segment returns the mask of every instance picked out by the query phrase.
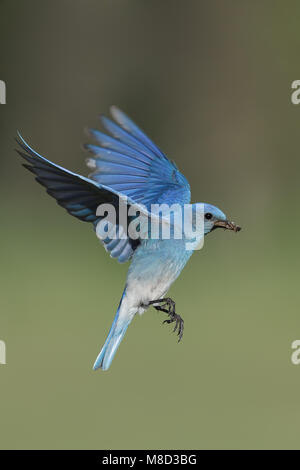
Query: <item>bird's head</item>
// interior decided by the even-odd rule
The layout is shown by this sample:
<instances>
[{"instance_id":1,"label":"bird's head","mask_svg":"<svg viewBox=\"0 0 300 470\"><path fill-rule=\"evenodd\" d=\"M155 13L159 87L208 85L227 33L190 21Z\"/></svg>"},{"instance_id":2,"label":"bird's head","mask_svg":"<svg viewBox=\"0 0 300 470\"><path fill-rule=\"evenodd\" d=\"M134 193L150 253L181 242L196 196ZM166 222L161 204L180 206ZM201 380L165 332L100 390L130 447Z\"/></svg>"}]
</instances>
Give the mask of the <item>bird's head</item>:
<instances>
[{"instance_id":1,"label":"bird's head","mask_svg":"<svg viewBox=\"0 0 300 470\"><path fill-rule=\"evenodd\" d=\"M230 230L237 232L241 230L241 227L237 226L234 222L228 220L225 214L218 208L210 204L204 203L204 233L205 235L217 228L222 228Z\"/></svg>"}]
</instances>

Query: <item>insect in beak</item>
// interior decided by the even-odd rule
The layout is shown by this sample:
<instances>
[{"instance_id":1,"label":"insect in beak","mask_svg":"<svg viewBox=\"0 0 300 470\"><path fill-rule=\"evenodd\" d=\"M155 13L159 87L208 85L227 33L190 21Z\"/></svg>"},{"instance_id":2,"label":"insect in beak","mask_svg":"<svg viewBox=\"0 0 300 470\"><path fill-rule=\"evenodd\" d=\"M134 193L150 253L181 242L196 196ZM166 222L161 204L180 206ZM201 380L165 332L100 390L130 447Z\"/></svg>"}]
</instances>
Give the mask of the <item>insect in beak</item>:
<instances>
[{"instance_id":1,"label":"insect in beak","mask_svg":"<svg viewBox=\"0 0 300 470\"><path fill-rule=\"evenodd\" d=\"M218 228L218 227L234 231L235 232L237 232L241 230L241 227L236 225L234 222L226 220L226 221L217 220L214 224L214 228Z\"/></svg>"}]
</instances>

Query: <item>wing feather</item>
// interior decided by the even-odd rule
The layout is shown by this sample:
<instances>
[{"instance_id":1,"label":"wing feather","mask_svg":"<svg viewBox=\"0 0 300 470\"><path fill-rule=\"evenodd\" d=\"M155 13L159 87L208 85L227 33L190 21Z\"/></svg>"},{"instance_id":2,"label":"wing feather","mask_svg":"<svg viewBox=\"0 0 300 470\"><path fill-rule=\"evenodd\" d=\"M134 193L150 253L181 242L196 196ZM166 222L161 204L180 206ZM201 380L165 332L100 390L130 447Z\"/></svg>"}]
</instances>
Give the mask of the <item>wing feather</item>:
<instances>
[{"instance_id":1,"label":"wing feather","mask_svg":"<svg viewBox=\"0 0 300 470\"><path fill-rule=\"evenodd\" d=\"M190 202L190 187L185 177L180 173L178 169L137 125L119 109L114 106L110 109L115 122L102 115L101 120L104 127L112 136L107 135L95 129L90 129L89 133L99 145L86 144L84 148L94 155L87 160L87 164L93 171L89 178L110 187L131 197L137 202L145 204L149 211L152 204L167 203L175 203L184 204Z\"/></svg>"}]
</instances>

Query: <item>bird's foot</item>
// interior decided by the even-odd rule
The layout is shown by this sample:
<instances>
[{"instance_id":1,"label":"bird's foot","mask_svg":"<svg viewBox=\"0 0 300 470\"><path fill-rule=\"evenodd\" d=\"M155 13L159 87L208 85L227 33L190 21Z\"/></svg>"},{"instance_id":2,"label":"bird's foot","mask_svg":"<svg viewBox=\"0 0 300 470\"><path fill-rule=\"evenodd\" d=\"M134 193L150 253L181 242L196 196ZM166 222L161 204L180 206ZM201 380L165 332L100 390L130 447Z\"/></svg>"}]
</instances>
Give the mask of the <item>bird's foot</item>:
<instances>
[{"instance_id":1,"label":"bird's foot","mask_svg":"<svg viewBox=\"0 0 300 470\"><path fill-rule=\"evenodd\" d=\"M176 332L177 329L178 341L179 343L182 339L184 327L184 321L180 315L175 313L176 312L171 312L173 313L168 313L169 317L169 318L163 321L163 324L166 323L170 324L174 322L175 322L175 326L173 330L173 332Z\"/></svg>"},{"instance_id":2,"label":"bird's foot","mask_svg":"<svg viewBox=\"0 0 300 470\"><path fill-rule=\"evenodd\" d=\"M163 324L166 323L170 324L175 322L175 326L173 330L174 333L177 329L178 341L179 343L181 339L182 339L184 327L184 321L180 315L175 313L175 302L170 298L163 298L165 299L153 300L155 301L150 301L149 304L152 304L156 310L161 311L168 314L169 318L168 319L163 321ZM155 305L159 303L163 305Z\"/></svg>"}]
</instances>

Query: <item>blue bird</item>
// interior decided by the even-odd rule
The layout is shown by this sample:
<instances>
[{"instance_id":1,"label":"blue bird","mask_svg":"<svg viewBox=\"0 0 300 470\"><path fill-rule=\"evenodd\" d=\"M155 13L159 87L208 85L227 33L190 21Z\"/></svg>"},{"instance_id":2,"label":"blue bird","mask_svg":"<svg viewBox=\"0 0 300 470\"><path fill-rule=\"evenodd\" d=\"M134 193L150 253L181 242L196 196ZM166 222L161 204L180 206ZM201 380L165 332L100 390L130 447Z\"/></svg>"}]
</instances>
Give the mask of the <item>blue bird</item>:
<instances>
[{"instance_id":1,"label":"blue bird","mask_svg":"<svg viewBox=\"0 0 300 470\"><path fill-rule=\"evenodd\" d=\"M193 252L193 248L187 249L187 242L191 237L184 234L180 239L174 236L166 239L161 236L161 229L157 238L151 237L148 220L153 217L161 228L165 220L152 210L153 204L165 204L191 208L191 224L195 229L196 212L198 206L203 208L203 224L200 238L219 227L239 232L240 227L229 221L223 212L213 205L204 203L190 204L191 195L189 183L180 172L174 162L170 161L166 156L134 122L116 107L111 107L111 113L114 120L101 116L102 125L109 135L94 129L89 129L89 134L94 140L96 144L86 144L85 149L91 153L86 165L94 171L87 177L81 176L51 162L32 149L19 134L17 141L21 148L17 152L27 161L22 165L33 173L37 181L47 189L47 193L56 199L57 203L63 207L72 215L83 221L92 223L97 233L105 220L104 214L99 215L98 208L103 204L108 204L116 210L117 217L114 221L106 224L105 236L99 236L106 250L121 263L131 260L124 291L112 325L106 340L94 364L94 369L108 369L129 325L136 314L141 314L150 306L169 315L164 323L174 323L180 341L182 337L184 324L182 318L176 313L174 301L165 296L171 285L179 275ZM132 236L121 220L120 210L126 208L127 215L132 209L135 214L130 220L134 222L139 212L138 236ZM169 220L170 226L175 227L174 223Z\"/></svg>"}]
</instances>

